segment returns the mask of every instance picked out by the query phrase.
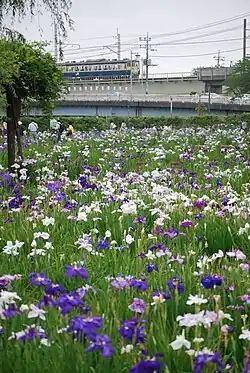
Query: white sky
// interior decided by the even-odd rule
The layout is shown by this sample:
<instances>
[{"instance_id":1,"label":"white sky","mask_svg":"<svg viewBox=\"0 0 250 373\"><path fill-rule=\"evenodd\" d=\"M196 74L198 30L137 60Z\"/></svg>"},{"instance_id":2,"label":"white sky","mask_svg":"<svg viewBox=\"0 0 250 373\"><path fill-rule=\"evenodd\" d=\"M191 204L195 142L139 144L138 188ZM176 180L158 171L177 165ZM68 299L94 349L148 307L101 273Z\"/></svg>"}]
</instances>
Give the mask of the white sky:
<instances>
[{"instance_id":1,"label":"white sky","mask_svg":"<svg viewBox=\"0 0 250 373\"><path fill-rule=\"evenodd\" d=\"M164 35L157 37L158 34L176 33L188 29L214 23L233 17L239 16L249 12L245 17L249 19L248 35L250 36L250 5L249 0L211 0L207 1L197 0L177 0L173 1L165 0L127 0L122 2L118 0L73 0L73 6L71 12L71 17L74 21L74 31L69 31L67 42L79 44L81 49L77 46L65 48L65 60L78 60L92 58L116 58L116 55L103 46L115 44L114 36L118 27L121 35L121 42L122 58L129 58L131 49L145 57L145 49L140 49L139 36L145 36L147 32L152 39L151 43L153 48L158 50L149 52L153 63L159 66L150 68L150 73L166 72L188 72L199 66L210 66L215 64L214 56L220 49L225 59L225 64L229 65L231 61L235 62L242 57L243 16L236 20L211 27L190 32L186 31L179 34L170 36ZM28 40L53 40L53 30L51 16L47 14L36 16L32 19L28 18L19 23L15 22L14 27L25 35ZM205 56L184 57L188 55L198 55L200 54L212 54ZM169 45L172 41L186 44L178 45ZM5 24L10 26L10 21L6 19ZM87 49L97 45L96 50ZM233 49L241 49L236 51L228 52ZM250 39L248 49L250 54ZM165 43L165 45L153 45Z\"/></svg>"}]
</instances>

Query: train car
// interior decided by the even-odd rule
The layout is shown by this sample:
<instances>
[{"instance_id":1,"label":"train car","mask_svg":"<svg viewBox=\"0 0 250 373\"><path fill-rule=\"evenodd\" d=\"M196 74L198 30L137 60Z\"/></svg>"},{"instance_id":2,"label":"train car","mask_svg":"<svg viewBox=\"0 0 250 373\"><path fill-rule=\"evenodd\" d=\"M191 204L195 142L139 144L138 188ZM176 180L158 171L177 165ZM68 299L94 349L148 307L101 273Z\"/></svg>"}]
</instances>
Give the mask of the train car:
<instances>
[{"instance_id":1,"label":"train car","mask_svg":"<svg viewBox=\"0 0 250 373\"><path fill-rule=\"evenodd\" d=\"M132 67L130 59L116 60L107 60L103 59L101 60L90 60L77 62L75 61L59 63L59 65L63 72L64 77L67 79L92 80L127 80L131 75L131 69L133 78L139 77L140 71L140 62L136 60L132 60Z\"/></svg>"}]
</instances>

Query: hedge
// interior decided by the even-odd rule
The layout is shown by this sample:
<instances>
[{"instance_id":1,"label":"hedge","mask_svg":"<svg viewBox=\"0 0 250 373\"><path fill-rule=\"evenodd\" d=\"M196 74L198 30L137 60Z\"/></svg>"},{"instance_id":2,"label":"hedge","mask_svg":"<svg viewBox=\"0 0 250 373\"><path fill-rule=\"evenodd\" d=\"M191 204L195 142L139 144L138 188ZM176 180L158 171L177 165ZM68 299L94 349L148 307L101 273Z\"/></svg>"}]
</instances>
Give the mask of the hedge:
<instances>
[{"instance_id":1,"label":"hedge","mask_svg":"<svg viewBox=\"0 0 250 373\"><path fill-rule=\"evenodd\" d=\"M244 121L250 124L250 113L245 113L243 114L238 114L226 116L211 116L207 115L190 117L132 117L111 117L107 119L104 117L57 117L56 119L67 125L68 121L72 121L74 128L78 130L88 131L95 130L103 130L109 128L110 122L114 122L119 127L123 121L129 127L139 128L152 127L172 126L176 128L191 126L204 127L225 123L239 125ZM36 121L41 132L49 129L50 117L42 117L22 117L21 120L25 127L32 121Z\"/></svg>"}]
</instances>

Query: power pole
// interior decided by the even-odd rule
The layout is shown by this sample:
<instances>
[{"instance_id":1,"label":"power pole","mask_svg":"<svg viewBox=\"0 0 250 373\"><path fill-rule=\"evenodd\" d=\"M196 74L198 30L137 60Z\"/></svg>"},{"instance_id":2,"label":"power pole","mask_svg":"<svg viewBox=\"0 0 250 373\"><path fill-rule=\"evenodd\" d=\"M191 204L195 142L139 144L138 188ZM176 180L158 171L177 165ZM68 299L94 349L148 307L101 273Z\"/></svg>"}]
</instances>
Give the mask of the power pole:
<instances>
[{"instance_id":1,"label":"power pole","mask_svg":"<svg viewBox=\"0 0 250 373\"><path fill-rule=\"evenodd\" d=\"M149 66L149 48L151 51L151 45L150 47L149 43L151 40L151 39L148 34L148 31L146 37L141 37L140 36L139 41L143 41L146 43L143 45L139 47L147 49L146 50L145 67L146 65L146 88L145 93L148 94L148 84Z\"/></svg>"},{"instance_id":2,"label":"power pole","mask_svg":"<svg viewBox=\"0 0 250 373\"><path fill-rule=\"evenodd\" d=\"M247 32L247 21L248 20L244 19L243 26L243 62L246 58L246 48Z\"/></svg>"},{"instance_id":3,"label":"power pole","mask_svg":"<svg viewBox=\"0 0 250 373\"><path fill-rule=\"evenodd\" d=\"M216 66L217 68L221 67L220 61L221 62L225 61L225 57L223 57L222 58L221 53L219 49L218 54L217 56L214 56L214 58L217 62Z\"/></svg>"}]
</instances>

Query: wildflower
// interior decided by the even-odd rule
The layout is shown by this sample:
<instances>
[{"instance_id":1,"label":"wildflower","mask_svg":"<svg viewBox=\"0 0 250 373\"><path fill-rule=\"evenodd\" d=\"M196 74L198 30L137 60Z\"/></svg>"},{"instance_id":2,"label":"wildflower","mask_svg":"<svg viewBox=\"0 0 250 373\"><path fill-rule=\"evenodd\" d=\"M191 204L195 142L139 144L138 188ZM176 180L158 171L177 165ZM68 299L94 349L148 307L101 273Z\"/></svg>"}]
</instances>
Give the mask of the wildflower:
<instances>
[{"instance_id":1,"label":"wildflower","mask_svg":"<svg viewBox=\"0 0 250 373\"><path fill-rule=\"evenodd\" d=\"M243 271L247 271L250 270L250 262L246 263L242 263L241 262L240 267Z\"/></svg>"},{"instance_id":2,"label":"wildflower","mask_svg":"<svg viewBox=\"0 0 250 373\"><path fill-rule=\"evenodd\" d=\"M228 256L233 258L233 257L237 259L238 260L244 260L246 259L246 255L241 251L237 249L234 249L236 250L232 250L231 252L226 252L226 253Z\"/></svg>"},{"instance_id":3,"label":"wildflower","mask_svg":"<svg viewBox=\"0 0 250 373\"><path fill-rule=\"evenodd\" d=\"M250 341L250 330L246 329L243 329L242 332L242 334L240 334L239 339L243 339L249 341Z\"/></svg>"},{"instance_id":4,"label":"wildflower","mask_svg":"<svg viewBox=\"0 0 250 373\"><path fill-rule=\"evenodd\" d=\"M19 256L19 250L24 244L24 242L19 242L21 241L16 240L14 244L13 243L12 241L7 241L7 243L5 247L3 249L3 253L7 255Z\"/></svg>"},{"instance_id":5,"label":"wildflower","mask_svg":"<svg viewBox=\"0 0 250 373\"><path fill-rule=\"evenodd\" d=\"M182 281L182 279L177 277L173 277L173 279L172 277L168 283L168 286L171 291L177 290L179 294L184 292L184 287Z\"/></svg>"},{"instance_id":6,"label":"wildflower","mask_svg":"<svg viewBox=\"0 0 250 373\"><path fill-rule=\"evenodd\" d=\"M70 266L65 266L65 276L68 277L80 277L84 279L86 279L88 278L88 274L86 269L82 267L76 266L77 265L73 266L68 265Z\"/></svg>"},{"instance_id":7,"label":"wildflower","mask_svg":"<svg viewBox=\"0 0 250 373\"><path fill-rule=\"evenodd\" d=\"M16 292L11 292L3 290L2 290L0 294L0 307L2 307L6 305L15 304L15 300L21 300L21 299L17 294Z\"/></svg>"},{"instance_id":8,"label":"wildflower","mask_svg":"<svg viewBox=\"0 0 250 373\"><path fill-rule=\"evenodd\" d=\"M111 233L108 229L105 233L105 238L110 238L111 237Z\"/></svg>"},{"instance_id":9,"label":"wildflower","mask_svg":"<svg viewBox=\"0 0 250 373\"><path fill-rule=\"evenodd\" d=\"M48 279L46 277L44 273L39 273L31 272L28 276L29 280L30 278L30 283L35 286L47 286L51 284L51 281Z\"/></svg>"},{"instance_id":10,"label":"wildflower","mask_svg":"<svg viewBox=\"0 0 250 373\"><path fill-rule=\"evenodd\" d=\"M194 295L189 295L188 300L186 303L188 305L198 304L199 305L207 303L209 301L207 300L206 298L205 300L203 295L199 296L198 295L192 296Z\"/></svg>"},{"instance_id":11,"label":"wildflower","mask_svg":"<svg viewBox=\"0 0 250 373\"><path fill-rule=\"evenodd\" d=\"M146 218L142 216L140 216L134 220L133 223L135 224L139 223L144 224L146 223Z\"/></svg>"},{"instance_id":12,"label":"wildflower","mask_svg":"<svg viewBox=\"0 0 250 373\"><path fill-rule=\"evenodd\" d=\"M129 283L130 287L135 287L142 291L144 291L148 289L148 285L146 281L147 280L136 279L132 279Z\"/></svg>"},{"instance_id":13,"label":"wildflower","mask_svg":"<svg viewBox=\"0 0 250 373\"><path fill-rule=\"evenodd\" d=\"M147 306L147 303L142 299L138 298L134 298L134 300L132 304L127 307L132 311L138 313L143 313L145 310Z\"/></svg>"},{"instance_id":14,"label":"wildflower","mask_svg":"<svg viewBox=\"0 0 250 373\"><path fill-rule=\"evenodd\" d=\"M234 332L235 328L231 326L225 324L225 326L224 324L221 328L221 332L225 334L232 334Z\"/></svg>"},{"instance_id":15,"label":"wildflower","mask_svg":"<svg viewBox=\"0 0 250 373\"><path fill-rule=\"evenodd\" d=\"M150 273L154 271L158 272L159 270L157 265L153 264L147 264L145 270L149 273Z\"/></svg>"},{"instance_id":16,"label":"wildflower","mask_svg":"<svg viewBox=\"0 0 250 373\"><path fill-rule=\"evenodd\" d=\"M31 325L24 330L13 334L9 339L13 339L14 338L18 341L32 340L36 338L39 338L40 340L47 337L44 330L35 325Z\"/></svg>"},{"instance_id":17,"label":"wildflower","mask_svg":"<svg viewBox=\"0 0 250 373\"><path fill-rule=\"evenodd\" d=\"M109 242L105 239L101 240L100 240L97 245L97 248L102 249L108 249L109 247Z\"/></svg>"},{"instance_id":18,"label":"wildflower","mask_svg":"<svg viewBox=\"0 0 250 373\"><path fill-rule=\"evenodd\" d=\"M130 287L130 283L129 283L128 279L118 276L118 277L113 280L110 284L118 290L120 290L124 288L128 288Z\"/></svg>"},{"instance_id":19,"label":"wildflower","mask_svg":"<svg viewBox=\"0 0 250 373\"><path fill-rule=\"evenodd\" d=\"M102 328L103 317L87 317L77 316L72 319L68 328L68 332L73 332L77 334L83 334L87 335L90 339L94 339L98 332L99 331L97 330Z\"/></svg>"},{"instance_id":20,"label":"wildflower","mask_svg":"<svg viewBox=\"0 0 250 373\"><path fill-rule=\"evenodd\" d=\"M43 240L48 240L50 236L49 233L45 232L34 232L34 239L41 238L45 239Z\"/></svg>"},{"instance_id":21,"label":"wildflower","mask_svg":"<svg viewBox=\"0 0 250 373\"><path fill-rule=\"evenodd\" d=\"M131 370L130 368L130 373L159 373L163 372L161 364L155 357L151 358L146 359L148 360L143 359L136 364Z\"/></svg>"},{"instance_id":22,"label":"wildflower","mask_svg":"<svg viewBox=\"0 0 250 373\"><path fill-rule=\"evenodd\" d=\"M69 313L75 308L84 306L84 302L83 301L78 295L73 292L70 293L61 295L56 299L55 303L56 307L57 305L61 311L62 314L65 315Z\"/></svg>"},{"instance_id":23,"label":"wildflower","mask_svg":"<svg viewBox=\"0 0 250 373\"><path fill-rule=\"evenodd\" d=\"M191 344L188 340L185 339L185 331L183 328L182 333L182 334L177 336L175 341L171 342L170 345L171 346L173 350L178 350L184 347L190 350Z\"/></svg>"},{"instance_id":24,"label":"wildflower","mask_svg":"<svg viewBox=\"0 0 250 373\"><path fill-rule=\"evenodd\" d=\"M191 227L195 224L191 221L189 220L185 220L180 223L182 227L187 228Z\"/></svg>"},{"instance_id":25,"label":"wildflower","mask_svg":"<svg viewBox=\"0 0 250 373\"><path fill-rule=\"evenodd\" d=\"M138 321L136 317L131 318L133 319L121 321L122 326L119 330L119 334L126 340L130 341L134 340L134 346L135 346L139 343L144 343L145 341L145 330L144 325L141 324L145 322L144 320L139 320Z\"/></svg>"},{"instance_id":26,"label":"wildflower","mask_svg":"<svg viewBox=\"0 0 250 373\"><path fill-rule=\"evenodd\" d=\"M97 335L93 341L92 340L89 346L86 350L86 352L91 352L95 351L100 350L102 356L108 358L112 357L113 354L115 350L111 343L110 339L109 338L107 335Z\"/></svg>"},{"instance_id":27,"label":"wildflower","mask_svg":"<svg viewBox=\"0 0 250 373\"><path fill-rule=\"evenodd\" d=\"M206 276L201 279L201 284L202 284L204 288L209 289L213 289L215 285L216 286L220 286L222 283L223 278L217 275L208 275L210 276Z\"/></svg>"},{"instance_id":28,"label":"wildflower","mask_svg":"<svg viewBox=\"0 0 250 373\"><path fill-rule=\"evenodd\" d=\"M33 304L31 304L30 307L30 312L28 314L28 318L39 318L43 320L45 320L46 319L44 315L47 312L37 307Z\"/></svg>"},{"instance_id":29,"label":"wildflower","mask_svg":"<svg viewBox=\"0 0 250 373\"><path fill-rule=\"evenodd\" d=\"M129 245L133 243L134 242L134 238L129 234L125 237L127 238L125 239L127 244Z\"/></svg>"},{"instance_id":30,"label":"wildflower","mask_svg":"<svg viewBox=\"0 0 250 373\"><path fill-rule=\"evenodd\" d=\"M136 214L137 210L137 206L136 205L133 201L130 201L127 203L122 204L120 208L121 208L123 214L125 215L132 214Z\"/></svg>"},{"instance_id":31,"label":"wildflower","mask_svg":"<svg viewBox=\"0 0 250 373\"><path fill-rule=\"evenodd\" d=\"M3 319L6 318L11 318L17 315L22 315L22 311L15 305L17 304L9 304L11 305L7 305L9 306L3 310L1 310L0 312L2 311L2 315L1 315Z\"/></svg>"},{"instance_id":32,"label":"wildflower","mask_svg":"<svg viewBox=\"0 0 250 373\"><path fill-rule=\"evenodd\" d=\"M47 218L49 217L44 217L46 218L42 219L42 222L44 226L48 226L51 225L53 226L55 222L55 219L53 217Z\"/></svg>"},{"instance_id":33,"label":"wildflower","mask_svg":"<svg viewBox=\"0 0 250 373\"><path fill-rule=\"evenodd\" d=\"M214 364L220 369L224 369L226 365L220 360L220 354L218 353L209 354L205 353L201 353L195 357L194 358L194 368L193 372L196 373L202 373L207 364L213 363Z\"/></svg>"},{"instance_id":34,"label":"wildflower","mask_svg":"<svg viewBox=\"0 0 250 373\"><path fill-rule=\"evenodd\" d=\"M124 347L122 347L121 352L121 354L130 353L132 350L133 352L134 346L130 344L131 345L127 345Z\"/></svg>"}]
</instances>

